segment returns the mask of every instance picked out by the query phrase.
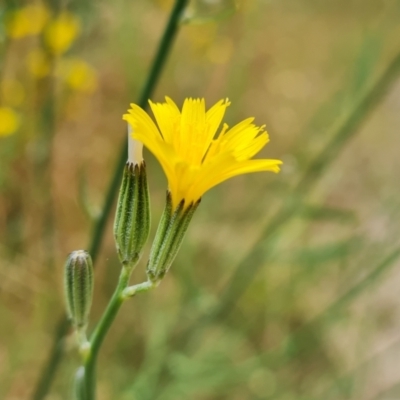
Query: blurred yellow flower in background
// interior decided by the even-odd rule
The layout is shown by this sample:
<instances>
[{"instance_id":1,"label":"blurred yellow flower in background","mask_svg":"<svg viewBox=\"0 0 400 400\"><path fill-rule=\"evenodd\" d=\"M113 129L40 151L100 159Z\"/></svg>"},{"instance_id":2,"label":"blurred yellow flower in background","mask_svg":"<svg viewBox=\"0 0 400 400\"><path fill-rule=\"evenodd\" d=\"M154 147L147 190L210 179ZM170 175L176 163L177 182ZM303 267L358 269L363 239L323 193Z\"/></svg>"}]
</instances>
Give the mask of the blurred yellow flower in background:
<instances>
[{"instance_id":1,"label":"blurred yellow flower in background","mask_svg":"<svg viewBox=\"0 0 400 400\"><path fill-rule=\"evenodd\" d=\"M49 18L49 11L42 3L38 3L29 5L9 13L6 17L6 21L5 26L7 35L12 38L16 39L26 37L26 36L37 35L41 33Z\"/></svg>"},{"instance_id":2,"label":"blurred yellow flower in background","mask_svg":"<svg viewBox=\"0 0 400 400\"><path fill-rule=\"evenodd\" d=\"M6 107L0 107L0 136L7 136L12 134L16 132L20 125L20 119L18 115L12 108Z\"/></svg>"},{"instance_id":3,"label":"blurred yellow flower in background","mask_svg":"<svg viewBox=\"0 0 400 400\"><path fill-rule=\"evenodd\" d=\"M48 48L50 52L56 55L60 55L66 52L70 48L72 44L79 34L80 30L80 22L78 18L72 14L68 12L62 12L54 19L48 24L45 30L44 35L44 41Z\"/></svg>"},{"instance_id":4,"label":"blurred yellow flower in background","mask_svg":"<svg viewBox=\"0 0 400 400\"><path fill-rule=\"evenodd\" d=\"M253 124L254 118L249 118L230 128L225 123L218 136L214 138L224 116L226 108L231 104L226 100L221 100L206 112L205 99L185 99L181 112L171 99L166 97L166 103L150 103L158 128L146 112L136 104L131 104L131 109L122 117L132 126L132 137L142 142L154 155L159 161L167 177L174 209L183 199L186 207L200 199L205 192L220 183L232 177L243 174L262 171L279 172L281 161L273 159L250 160L269 142L269 137L262 127L258 127Z\"/></svg>"},{"instance_id":5,"label":"blurred yellow flower in background","mask_svg":"<svg viewBox=\"0 0 400 400\"><path fill-rule=\"evenodd\" d=\"M97 75L95 69L89 64L83 60L78 58L74 58L72 59L62 60L58 68L57 73L72 90L88 93L92 93L97 87Z\"/></svg>"}]
</instances>

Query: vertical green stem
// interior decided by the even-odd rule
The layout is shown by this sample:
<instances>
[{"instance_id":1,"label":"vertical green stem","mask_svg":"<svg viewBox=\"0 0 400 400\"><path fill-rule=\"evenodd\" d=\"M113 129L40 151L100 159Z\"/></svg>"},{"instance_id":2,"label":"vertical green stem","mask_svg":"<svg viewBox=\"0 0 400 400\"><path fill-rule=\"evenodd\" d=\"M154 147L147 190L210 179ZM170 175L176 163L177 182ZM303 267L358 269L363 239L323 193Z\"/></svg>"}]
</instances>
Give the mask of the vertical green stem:
<instances>
[{"instance_id":1,"label":"vertical green stem","mask_svg":"<svg viewBox=\"0 0 400 400\"><path fill-rule=\"evenodd\" d=\"M35 168L37 195L40 200L41 209L44 210L43 227L42 235L43 237L44 252L46 256L45 262L50 270L55 264L55 217L54 204L52 192L52 178L51 174L53 162L53 147L54 137L56 133L56 105L55 82L55 70L57 61L53 55L49 54L51 68L48 76L38 85L37 90L40 98L44 92L44 97L40 103L41 111L40 121L39 125L41 133L37 139L36 145L35 164Z\"/></svg>"},{"instance_id":2,"label":"vertical green stem","mask_svg":"<svg viewBox=\"0 0 400 400\"><path fill-rule=\"evenodd\" d=\"M158 81L177 33L181 16L189 0L176 0L152 65L149 75L138 102L140 106L146 107L148 98L150 97ZM126 162L127 146L126 141L124 141L105 199L101 215L94 227L89 251L94 262L98 254L104 234L107 221L110 214L115 197L118 192L122 172ZM63 350L63 343L62 338L66 335L69 325L64 314L60 319L55 331L53 343L48 359L41 372L32 397L33 400L43 400L47 394L49 390L57 369L62 358Z\"/></svg>"},{"instance_id":3,"label":"vertical green stem","mask_svg":"<svg viewBox=\"0 0 400 400\"><path fill-rule=\"evenodd\" d=\"M122 295L124 290L128 285L131 268L123 267L120 275L118 284L112 297L101 319L92 335L90 342L91 346L89 354L86 359L84 366L85 370L84 378L84 382L86 396L86 400L94 400L96 397L96 364L99 351L104 339L110 328L124 300Z\"/></svg>"}]
</instances>

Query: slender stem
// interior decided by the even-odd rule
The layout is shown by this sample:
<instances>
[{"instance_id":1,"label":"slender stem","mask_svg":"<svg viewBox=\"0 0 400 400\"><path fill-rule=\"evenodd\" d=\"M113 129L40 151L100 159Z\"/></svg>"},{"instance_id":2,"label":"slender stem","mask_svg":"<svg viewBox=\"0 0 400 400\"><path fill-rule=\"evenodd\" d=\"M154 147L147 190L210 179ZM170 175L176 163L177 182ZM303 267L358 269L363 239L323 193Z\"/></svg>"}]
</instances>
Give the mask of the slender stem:
<instances>
[{"instance_id":1,"label":"slender stem","mask_svg":"<svg viewBox=\"0 0 400 400\"><path fill-rule=\"evenodd\" d=\"M3 82L3 79L5 74L6 64L10 48L11 48L11 41L8 35L6 35L3 42L2 48L0 48L1 53L0 54L0 82Z\"/></svg>"},{"instance_id":2,"label":"slender stem","mask_svg":"<svg viewBox=\"0 0 400 400\"><path fill-rule=\"evenodd\" d=\"M139 104L143 107L147 107L147 100L152 94L160 76L177 33L181 16L189 0L176 0L176 1L157 51L146 83L139 99ZM68 331L69 324L64 314L60 319L57 325L54 336L53 343L48 359L41 372L32 397L33 400L43 400L48 393L63 354L63 343L62 339ZM106 223L110 214L115 197L118 191L121 175L126 161L127 145L125 141L116 164L115 168L105 199L104 204L100 218L96 221L89 251L94 262L99 252L105 231Z\"/></svg>"},{"instance_id":3,"label":"slender stem","mask_svg":"<svg viewBox=\"0 0 400 400\"><path fill-rule=\"evenodd\" d=\"M92 335L90 342L91 348L84 365L85 371L84 378L85 382L86 400L95 400L95 388L96 384L95 380L96 372L96 364L99 351L104 339L110 328L124 300L122 294L124 290L128 285L131 269L123 267L121 271L118 284L110 301L101 319Z\"/></svg>"},{"instance_id":4,"label":"slender stem","mask_svg":"<svg viewBox=\"0 0 400 400\"><path fill-rule=\"evenodd\" d=\"M43 366L32 397L33 400L43 400L46 396L50 388L50 386L55 376L55 372L61 361L64 353L64 345L65 347L64 337L68 331L70 324L67 318L63 315L58 322L55 329L54 334L54 338L49 354L48 358Z\"/></svg>"},{"instance_id":5,"label":"slender stem","mask_svg":"<svg viewBox=\"0 0 400 400\"><path fill-rule=\"evenodd\" d=\"M151 280L138 284L132 286L126 287L122 294L124 300L134 296L139 293L144 292L146 292L159 285L160 281L152 282L154 281L149 281Z\"/></svg>"},{"instance_id":6,"label":"slender stem","mask_svg":"<svg viewBox=\"0 0 400 400\"><path fill-rule=\"evenodd\" d=\"M90 349L88 352L84 361L84 383L86 399L84 400L94 400L96 397L96 363L100 348L123 302L137 294L137 293L146 292L157 286L159 282L155 283L148 281L132 286L128 286L129 278L133 268L126 268L124 267L121 272L118 284L110 301L100 321L92 335L90 342Z\"/></svg>"},{"instance_id":7,"label":"slender stem","mask_svg":"<svg viewBox=\"0 0 400 400\"><path fill-rule=\"evenodd\" d=\"M80 367L76 372L74 382L74 388L73 386L74 391L74 395L76 400L86 400L85 397L85 392L83 384L84 384L84 367Z\"/></svg>"},{"instance_id":8,"label":"slender stem","mask_svg":"<svg viewBox=\"0 0 400 400\"><path fill-rule=\"evenodd\" d=\"M36 179L35 186L37 189L37 195L40 200L39 204L44 211L43 226L43 239L44 253L46 256L45 262L50 270L55 266L55 212L54 201L51 188L52 184L51 174L53 162L53 143L57 128L56 123L56 107L55 78L56 60L53 54L48 54L50 61L50 72L46 78L38 84L37 89L39 99L45 94L40 104L41 108L41 115L40 119L41 133L36 141L35 170Z\"/></svg>"}]
</instances>

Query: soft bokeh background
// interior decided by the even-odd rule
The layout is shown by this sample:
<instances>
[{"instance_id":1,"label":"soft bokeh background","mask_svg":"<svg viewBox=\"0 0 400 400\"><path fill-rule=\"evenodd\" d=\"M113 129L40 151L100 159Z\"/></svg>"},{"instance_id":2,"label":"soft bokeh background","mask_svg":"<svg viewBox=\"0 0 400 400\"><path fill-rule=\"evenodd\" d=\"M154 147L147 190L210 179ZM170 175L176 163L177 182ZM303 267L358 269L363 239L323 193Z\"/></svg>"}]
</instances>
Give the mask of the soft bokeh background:
<instances>
[{"instance_id":1,"label":"soft bokeh background","mask_svg":"<svg viewBox=\"0 0 400 400\"><path fill-rule=\"evenodd\" d=\"M103 347L99 363L99 399L190 400L301 400L386 400L400 398L400 264L399 259L400 81L393 71L384 96L375 95L372 108L359 103L400 51L400 2L395 0L250 0L232 1L193 0L153 98L159 102L167 94L180 104L185 97L205 97L208 105L224 97L231 100L226 119L231 124L251 115L267 127L272 141L260 155L285 161L281 174L258 174L236 178L206 193L172 269L158 289L125 303ZM12 18L27 2L5 1L1 3L0 106L0 399L30 399L49 351L57 322L63 313L62 270L66 253L89 246L93 223L101 207L126 132L121 116L139 95L173 1L64 1L58 19L42 10L20 26ZM92 325L99 318L115 286L119 268L114 246L111 217L96 267ZM65 338L65 354L47 400L69 399L73 374L79 362L72 333ZM146 152L152 203L154 232L164 204L166 181L156 160ZM133 276L132 283L145 280L144 259ZM343 129L356 112L359 123Z\"/></svg>"}]
</instances>

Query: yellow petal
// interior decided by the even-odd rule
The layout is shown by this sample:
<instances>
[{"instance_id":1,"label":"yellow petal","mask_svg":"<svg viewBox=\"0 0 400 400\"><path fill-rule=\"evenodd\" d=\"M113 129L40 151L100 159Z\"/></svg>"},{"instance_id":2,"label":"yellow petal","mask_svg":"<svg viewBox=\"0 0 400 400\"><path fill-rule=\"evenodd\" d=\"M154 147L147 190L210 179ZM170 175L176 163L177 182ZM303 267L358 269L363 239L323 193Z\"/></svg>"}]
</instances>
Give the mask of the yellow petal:
<instances>
[{"instance_id":1,"label":"yellow petal","mask_svg":"<svg viewBox=\"0 0 400 400\"><path fill-rule=\"evenodd\" d=\"M178 136L177 134L177 150L184 158L187 162L196 165L200 164L204 155L202 152L204 142L206 117L205 110L205 103L204 99L193 99L189 98L184 101L181 118L180 131Z\"/></svg>"},{"instance_id":2,"label":"yellow petal","mask_svg":"<svg viewBox=\"0 0 400 400\"><path fill-rule=\"evenodd\" d=\"M222 164L217 174L210 175L209 171L204 170L200 179L196 184L196 191L200 193L204 193L213 187L232 177L244 174L252 173L256 172L269 171L277 173L281 170L279 166L283 161L270 159L264 160L249 160L238 163L236 163L231 159L228 163Z\"/></svg>"},{"instance_id":3,"label":"yellow petal","mask_svg":"<svg viewBox=\"0 0 400 400\"><path fill-rule=\"evenodd\" d=\"M165 103L154 103L149 101L151 108L161 132L164 139L168 143L173 143L174 132L179 128L180 118L180 114L179 110L176 106L172 101L168 101Z\"/></svg>"}]
</instances>

